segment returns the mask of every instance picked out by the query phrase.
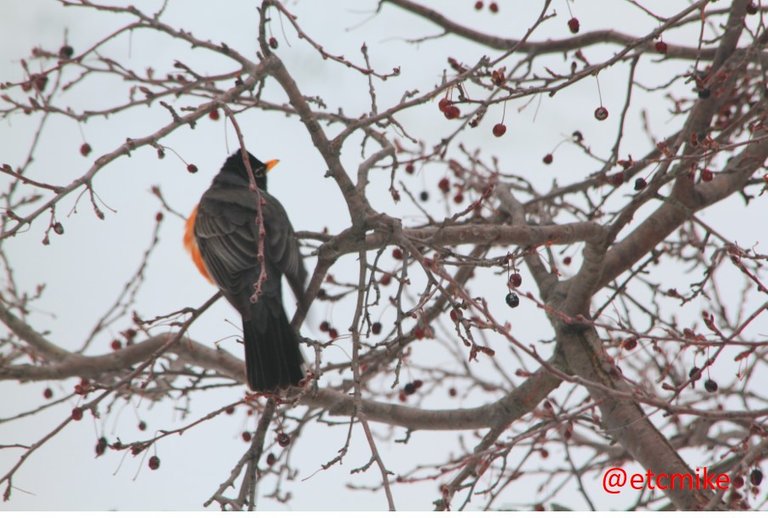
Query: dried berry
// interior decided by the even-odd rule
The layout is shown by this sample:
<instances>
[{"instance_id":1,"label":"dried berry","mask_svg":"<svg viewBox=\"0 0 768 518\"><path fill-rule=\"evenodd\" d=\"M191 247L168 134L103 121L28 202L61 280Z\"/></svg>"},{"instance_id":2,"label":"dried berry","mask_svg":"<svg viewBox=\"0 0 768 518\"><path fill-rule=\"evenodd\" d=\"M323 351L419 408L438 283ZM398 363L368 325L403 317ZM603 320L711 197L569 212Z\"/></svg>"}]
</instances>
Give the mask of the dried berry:
<instances>
[{"instance_id":1,"label":"dried berry","mask_svg":"<svg viewBox=\"0 0 768 518\"><path fill-rule=\"evenodd\" d=\"M707 379L704 384L705 390L708 392L712 393L717 391L718 389L718 385L715 381L711 379Z\"/></svg>"},{"instance_id":2,"label":"dried berry","mask_svg":"<svg viewBox=\"0 0 768 518\"><path fill-rule=\"evenodd\" d=\"M668 48L667 44L663 41L657 41L654 46L655 46L656 51L662 54L666 54L668 49Z\"/></svg>"},{"instance_id":3,"label":"dried berry","mask_svg":"<svg viewBox=\"0 0 768 518\"><path fill-rule=\"evenodd\" d=\"M243 433L242 431L241 437L244 442L250 442L252 438L252 434L250 432L246 431L244 431Z\"/></svg>"},{"instance_id":4,"label":"dried berry","mask_svg":"<svg viewBox=\"0 0 768 518\"><path fill-rule=\"evenodd\" d=\"M503 123L498 123L493 126L492 132L495 137L499 137L503 136L506 132L507 128Z\"/></svg>"},{"instance_id":5,"label":"dried berry","mask_svg":"<svg viewBox=\"0 0 768 518\"><path fill-rule=\"evenodd\" d=\"M607 109L603 106L601 106L596 109L594 113L594 117L599 121L602 121L607 119L609 114Z\"/></svg>"},{"instance_id":6,"label":"dried berry","mask_svg":"<svg viewBox=\"0 0 768 518\"><path fill-rule=\"evenodd\" d=\"M575 17L570 18L567 23L568 26L570 31L575 34L579 32L580 28L580 24L579 20Z\"/></svg>"},{"instance_id":7,"label":"dried berry","mask_svg":"<svg viewBox=\"0 0 768 518\"><path fill-rule=\"evenodd\" d=\"M284 432L280 432L277 436L277 443L282 447L286 447L290 444L291 440L290 436Z\"/></svg>"},{"instance_id":8,"label":"dried berry","mask_svg":"<svg viewBox=\"0 0 768 518\"><path fill-rule=\"evenodd\" d=\"M98 457L104 454L108 445L108 442L106 438L102 437L97 441L97 444L95 450L96 456Z\"/></svg>"},{"instance_id":9,"label":"dried berry","mask_svg":"<svg viewBox=\"0 0 768 518\"><path fill-rule=\"evenodd\" d=\"M83 143L80 148L80 154L83 156L87 156L91 153L92 149L90 145L87 143Z\"/></svg>"},{"instance_id":10,"label":"dried berry","mask_svg":"<svg viewBox=\"0 0 768 518\"><path fill-rule=\"evenodd\" d=\"M376 335L380 334L382 330L382 325L380 322L376 322L372 324L371 328L372 334Z\"/></svg>"},{"instance_id":11,"label":"dried berry","mask_svg":"<svg viewBox=\"0 0 768 518\"><path fill-rule=\"evenodd\" d=\"M71 59L74 54L74 48L69 45L63 45L59 50L58 54L61 59Z\"/></svg>"},{"instance_id":12,"label":"dried berry","mask_svg":"<svg viewBox=\"0 0 768 518\"><path fill-rule=\"evenodd\" d=\"M43 393L43 397L46 399L51 399L53 396L53 392L51 388L46 388Z\"/></svg>"},{"instance_id":13,"label":"dried berry","mask_svg":"<svg viewBox=\"0 0 768 518\"><path fill-rule=\"evenodd\" d=\"M74 408L73 408L71 412L71 416L73 420L78 421L82 419L84 413L82 408L78 407Z\"/></svg>"},{"instance_id":14,"label":"dried berry","mask_svg":"<svg viewBox=\"0 0 768 518\"><path fill-rule=\"evenodd\" d=\"M639 191L643 189L647 186L647 181L643 178L637 177L634 183L634 190Z\"/></svg>"},{"instance_id":15,"label":"dried berry","mask_svg":"<svg viewBox=\"0 0 768 518\"><path fill-rule=\"evenodd\" d=\"M196 165L192 164L188 164L187 167L187 171L190 173L194 173L198 172L198 169Z\"/></svg>"},{"instance_id":16,"label":"dried berry","mask_svg":"<svg viewBox=\"0 0 768 518\"><path fill-rule=\"evenodd\" d=\"M750 476L750 481L753 486L759 486L761 483L763 479L763 474L761 470L756 468L751 471Z\"/></svg>"},{"instance_id":17,"label":"dried berry","mask_svg":"<svg viewBox=\"0 0 768 518\"><path fill-rule=\"evenodd\" d=\"M547 153L543 158L543 163L547 165L551 164L553 161L553 156L551 153Z\"/></svg>"},{"instance_id":18,"label":"dried berry","mask_svg":"<svg viewBox=\"0 0 768 518\"><path fill-rule=\"evenodd\" d=\"M511 286L516 288L521 286L522 282L522 275L516 272L510 275L509 279L509 283Z\"/></svg>"},{"instance_id":19,"label":"dried berry","mask_svg":"<svg viewBox=\"0 0 768 518\"><path fill-rule=\"evenodd\" d=\"M148 465L151 470L155 470L159 469L160 465L160 460L158 456L154 455L149 458Z\"/></svg>"}]
</instances>

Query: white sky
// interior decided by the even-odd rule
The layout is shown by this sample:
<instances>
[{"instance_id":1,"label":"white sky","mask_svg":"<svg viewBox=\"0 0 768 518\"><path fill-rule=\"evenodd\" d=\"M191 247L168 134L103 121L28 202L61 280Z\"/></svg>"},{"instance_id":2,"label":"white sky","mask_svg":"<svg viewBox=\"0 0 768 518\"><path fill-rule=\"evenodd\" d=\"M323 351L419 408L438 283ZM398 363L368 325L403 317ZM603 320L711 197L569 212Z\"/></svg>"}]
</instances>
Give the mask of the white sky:
<instances>
[{"instance_id":1,"label":"white sky","mask_svg":"<svg viewBox=\"0 0 768 518\"><path fill-rule=\"evenodd\" d=\"M16 263L17 282L29 291L42 281L47 284L45 297L36 303L29 321L51 332L51 341L75 350L133 272L150 240L155 213L160 207L148 188L158 184L172 207L185 213L192 208L229 152L237 148L234 132L223 130L223 123L203 120L195 130L182 129L163 142L200 169L192 176L172 153L159 162L150 148L107 166L96 178L95 189L109 208L106 221L96 220L86 198L68 197L57 209L66 232L47 247L40 246L46 217L6 246ZM1 510L197 510L225 478L247 445L238 439L243 428L255 430L255 421L240 414L207 423L158 446L162 469L150 473L143 460L113 452L94 460L93 447L101 434L127 442L144 437L135 427L139 418L148 421L150 431L180 425L179 415L166 403L153 408L143 401L99 422L88 418L67 428L28 461L14 479L14 496ZM437 34L437 28L388 6L371 19L376 1L288 2L305 31L334 51L362 63L358 48L366 41L374 66L383 72L400 65L403 75L379 85L379 107L392 105L408 89L427 90L439 82L447 54L470 64L491 51L454 38L409 45L402 38ZM519 113L522 103L509 103L506 110L507 136L496 140L489 130L496 115L489 114L482 129L466 134L465 143L499 157L503 170L522 174L543 190L558 176L561 182L586 176L599 168L567 144L558 148L553 166L543 166L540 158L576 129L582 131L596 153L606 157L613 142L616 117L599 124L591 114L599 103L594 81L585 81L552 98L544 98ZM297 230L341 230L349 224L342 201L298 120L253 110L239 117L250 151L263 159L278 158L282 161L270 178L270 190L282 200ZM21 78L20 60L37 44L54 51L61 45L65 31L77 53L127 20L59 5L50 1L3 0L0 22L0 82ZM127 137L145 136L167 121L167 111L155 104L118 119L95 119L79 126L68 120L51 121L29 173L39 180L63 183L84 173L94 158L117 147ZM202 304L214 290L198 277L180 244L182 222L169 214L136 307L144 318ZM332 109L342 107L349 116L365 112L369 102L366 80L318 57L285 23L285 36L276 22L272 31L280 43L279 54L307 95L320 95ZM345 463L290 486L292 510L385 509L384 495L345 489L346 482L363 485L377 482L377 471L351 478L348 471L368 461L368 449L358 429ZM253 56L256 46L257 2L237 0L225 2L171 1L165 21ZM175 58L202 71L229 71L232 65L209 53L187 48L145 32L112 43L110 56L140 70L151 64L159 74L171 69ZM404 431L377 427L382 439L378 442L389 468L399 474L415 462L441 462L450 448L458 451L455 433L415 433L407 447L391 442ZM530 7L502 0L500 14L476 13L470 1L443 3L450 18L501 36L520 37L539 13ZM291 458L301 480L314 473L342 447L346 427L311 427ZM640 35L652 29L654 24L614 2L579 1L574 5L584 31L605 26ZM50 386L60 395L73 389L76 379L59 383L22 385L0 382L0 419L41 402L43 387ZM1 426L0 442L33 442L44 435L70 411L65 404L48 413ZM0 121L0 161L16 165L24 158L34 125L28 120ZM430 105L403 115L400 120L412 135L434 141L454 128ZM74 106L105 107L126 96L126 84L112 83L64 95L62 102ZM222 323L237 315L222 301L192 328L191 337L209 344L222 337ZM436 482L422 485L393 487L399 509L429 509L438 495ZM615 66L600 75L603 103L617 116L624 98L626 69ZM400 214L406 223L419 221L419 213L406 202L396 207L386 195L387 177L373 180L371 197L377 210ZM511 318L527 341L551 338L540 314L525 304ZM736 202L715 213L713 220L744 246L753 245L755 229L721 220L742 205ZM240 390L197 396L190 409L195 418L242 396ZM638 156L649 149L633 111L622 152ZM318 336L315 325L327 317L349 325L348 306L341 304L330 315L324 306L315 308L303 333ZM681 70L681 64L664 64L653 71L645 58L637 71L645 83L654 84ZM568 36L563 26L568 17L564 2L553 3L560 16L543 27L535 39ZM652 107L651 125L663 137L678 127L662 106ZM597 506L619 508L633 498L606 497L594 485ZM413 190L434 185L443 173L425 172L410 181ZM356 263L349 258L333 268L337 277L355 278ZM15 462L20 450L0 450L0 473ZM351 172L359 160L359 151L349 145L343 159ZM588 55L594 63L610 55L616 48L589 48ZM454 406L458 401L436 396L424 403L436 408ZM529 500L528 495L511 490L503 504ZM85 159L77 152L84 138L93 146L93 154ZM503 289L489 283L482 295L503 297ZM334 354L343 359L351 342L342 340ZM260 509L282 509L271 500L260 498ZM110 341L103 339L90 352L105 353ZM468 406L488 400L474 393L464 404ZM393 310L381 309L382 322L391 324ZM149 11L158 3L137 0L134 4ZM577 494L563 504L584 507ZM274 88L268 91L274 100L284 100ZM474 435L465 433L466 444L475 445ZM739 212L742 221L757 211ZM223 344L237 354L233 340ZM680 34L681 44L695 41ZM567 67L557 56L549 61Z\"/></svg>"}]
</instances>

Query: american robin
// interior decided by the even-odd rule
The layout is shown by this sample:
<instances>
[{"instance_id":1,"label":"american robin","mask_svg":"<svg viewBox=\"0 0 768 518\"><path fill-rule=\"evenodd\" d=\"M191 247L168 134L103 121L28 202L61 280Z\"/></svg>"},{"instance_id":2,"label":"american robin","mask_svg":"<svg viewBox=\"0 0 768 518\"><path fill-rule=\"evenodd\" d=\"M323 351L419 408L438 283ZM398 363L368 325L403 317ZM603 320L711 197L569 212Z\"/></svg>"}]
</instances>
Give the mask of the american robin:
<instances>
[{"instance_id":1,"label":"american robin","mask_svg":"<svg viewBox=\"0 0 768 518\"><path fill-rule=\"evenodd\" d=\"M290 324L283 307L281 278L284 274L298 301L302 300L307 275L293 228L283 207L278 200L268 193L266 174L279 162L275 160L264 163L247 153L259 192L249 190L249 178L240 149L228 158L186 223L184 243L201 274L219 287L225 297L242 316L248 386L255 391L266 392L296 384L303 378L302 358L296 333ZM261 198L264 233L262 237L264 256L261 262L258 257L260 233L257 217L259 200ZM261 294L255 294L263 265L267 275L261 282Z\"/></svg>"}]
</instances>

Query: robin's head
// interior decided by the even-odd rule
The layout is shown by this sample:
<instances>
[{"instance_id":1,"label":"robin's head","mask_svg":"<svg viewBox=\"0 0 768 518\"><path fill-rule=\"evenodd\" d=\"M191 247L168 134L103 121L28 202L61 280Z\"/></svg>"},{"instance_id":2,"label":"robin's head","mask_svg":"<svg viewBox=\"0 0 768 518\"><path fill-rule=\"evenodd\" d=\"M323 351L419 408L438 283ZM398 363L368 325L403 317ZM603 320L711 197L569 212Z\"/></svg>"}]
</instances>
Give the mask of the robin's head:
<instances>
[{"instance_id":1,"label":"robin's head","mask_svg":"<svg viewBox=\"0 0 768 518\"><path fill-rule=\"evenodd\" d=\"M277 160L271 160L265 163L262 162L249 153L247 153L251 169L254 175L257 186L262 190L267 191L267 172L280 162ZM235 172L239 176L247 181L249 180L247 169L243 160L242 152L238 149L235 153L228 157L222 168L222 172L227 171Z\"/></svg>"}]
</instances>

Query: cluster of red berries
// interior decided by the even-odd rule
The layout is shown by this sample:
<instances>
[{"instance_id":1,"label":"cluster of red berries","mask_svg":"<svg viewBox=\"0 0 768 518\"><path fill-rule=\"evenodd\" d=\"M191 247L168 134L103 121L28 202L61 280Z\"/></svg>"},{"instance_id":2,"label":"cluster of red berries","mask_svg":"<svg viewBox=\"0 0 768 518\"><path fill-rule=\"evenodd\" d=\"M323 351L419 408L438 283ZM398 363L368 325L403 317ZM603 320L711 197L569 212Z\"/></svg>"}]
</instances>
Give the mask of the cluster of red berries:
<instances>
[{"instance_id":1,"label":"cluster of red berries","mask_svg":"<svg viewBox=\"0 0 768 518\"><path fill-rule=\"evenodd\" d=\"M399 393L398 398L401 402L405 402L408 396L413 394L424 385L422 380L415 380L412 382L406 383L403 388Z\"/></svg>"},{"instance_id":2,"label":"cluster of red berries","mask_svg":"<svg viewBox=\"0 0 768 518\"><path fill-rule=\"evenodd\" d=\"M319 327L320 331L328 333L331 340L336 339L339 335L338 330L334 327L332 327L328 321L322 321Z\"/></svg>"},{"instance_id":3,"label":"cluster of red berries","mask_svg":"<svg viewBox=\"0 0 768 518\"><path fill-rule=\"evenodd\" d=\"M495 14L498 13L499 9L498 3L494 1L490 2L488 7L491 12ZM481 0L477 0L474 5L474 7L477 11L482 10L484 6L484 2Z\"/></svg>"},{"instance_id":4,"label":"cluster of red berries","mask_svg":"<svg viewBox=\"0 0 768 518\"><path fill-rule=\"evenodd\" d=\"M438 182L438 189L445 195L449 195L451 188L451 183L449 177L442 177ZM459 204L463 203L464 199L463 189L457 184L457 191L453 198L454 203Z\"/></svg>"},{"instance_id":5,"label":"cluster of red berries","mask_svg":"<svg viewBox=\"0 0 768 518\"><path fill-rule=\"evenodd\" d=\"M440 100L438 104L440 111L444 114L445 118L450 120L456 119L461 115L460 110L450 99L446 97Z\"/></svg>"},{"instance_id":6,"label":"cluster of red berries","mask_svg":"<svg viewBox=\"0 0 768 518\"><path fill-rule=\"evenodd\" d=\"M75 385L74 390L75 394L82 396L86 394L92 390L92 387L88 379L82 378L79 383Z\"/></svg>"}]
</instances>

